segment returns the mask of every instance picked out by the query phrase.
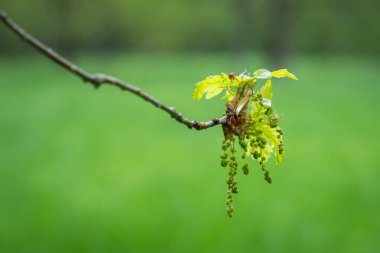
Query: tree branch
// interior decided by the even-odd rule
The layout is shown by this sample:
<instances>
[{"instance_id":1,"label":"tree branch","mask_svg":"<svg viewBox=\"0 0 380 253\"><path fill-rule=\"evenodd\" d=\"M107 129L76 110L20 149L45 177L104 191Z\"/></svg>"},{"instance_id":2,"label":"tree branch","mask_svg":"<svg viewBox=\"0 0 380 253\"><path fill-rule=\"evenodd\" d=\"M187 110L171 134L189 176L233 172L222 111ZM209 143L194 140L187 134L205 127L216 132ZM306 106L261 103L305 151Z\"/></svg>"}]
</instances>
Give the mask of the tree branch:
<instances>
[{"instance_id":1,"label":"tree branch","mask_svg":"<svg viewBox=\"0 0 380 253\"><path fill-rule=\"evenodd\" d=\"M33 47L38 51L65 69L81 78L85 82L91 83L95 88L99 88L101 85L106 84L112 85L124 90L131 92L160 109L166 112L177 121L184 124L190 128L194 128L198 130L206 129L221 124L226 124L227 119L227 115L219 118L215 118L209 121L201 122L189 119L185 117L173 107L163 104L155 98L136 87L112 76L98 73L92 74L77 66L29 34L9 17L8 17L4 11L0 10L0 18L2 22L25 42Z\"/></svg>"}]
</instances>

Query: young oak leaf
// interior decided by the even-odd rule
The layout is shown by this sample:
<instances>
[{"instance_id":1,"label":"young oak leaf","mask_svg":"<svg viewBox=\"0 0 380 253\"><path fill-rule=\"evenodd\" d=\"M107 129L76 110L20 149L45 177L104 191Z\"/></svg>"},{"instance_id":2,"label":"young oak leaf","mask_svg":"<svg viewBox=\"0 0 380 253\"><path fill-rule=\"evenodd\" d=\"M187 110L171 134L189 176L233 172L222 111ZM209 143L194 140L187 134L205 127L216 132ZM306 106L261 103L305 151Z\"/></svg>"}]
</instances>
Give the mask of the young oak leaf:
<instances>
[{"instance_id":1,"label":"young oak leaf","mask_svg":"<svg viewBox=\"0 0 380 253\"><path fill-rule=\"evenodd\" d=\"M299 80L296 76L289 72L288 71L287 69L282 69L275 71L271 72L272 76L278 78L288 77L294 80Z\"/></svg>"},{"instance_id":2,"label":"young oak leaf","mask_svg":"<svg viewBox=\"0 0 380 253\"><path fill-rule=\"evenodd\" d=\"M227 98L230 102L235 96L235 92L234 92L230 89L232 88L227 86L226 89L225 96L222 97L222 99L223 99Z\"/></svg>"},{"instance_id":3,"label":"young oak leaf","mask_svg":"<svg viewBox=\"0 0 380 253\"><path fill-rule=\"evenodd\" d=\"M259 69L254 72L254 77L256 77L258 79L270 79L273 77L279 78L288 77L294 80L299 80L296 76L291 73L286 69L282 69L275 71L271 72L265 69Z\"/></svg>"},{"instance_id":4,"label":"young oak leaf","mask_svg":"<svg viewBox=\"0 0 380 253\"><path fill-rule=\"evenodd\" d=\"M237 88L247 84L254 85L256 82L255 78L247 75L241 74L238 76L233 74L229 74L221 73L220 75L208 76L205 80L198 82L192 96L194 100L200 100L204 95L206 99L210 99L219 94L225 89L225 95L221 98L224 99L226 98L230 101L235 97L236 93L230 88Z\"/></svg>"},{"instance_id":5,"label":"young oak leaf","mask_svg":"<svg viewBox=\"0 0 380 253\"><path fill-rule=\"evenodd\" d=\"M260 79L270 79L272 76L271 72L265 69L259 69L257 70L253 73L255 78Z\"/></svg>"},{"instance_id":6,"label":"young oak leaf","mask_svg":"<svg viewBox=\"0 0 380 253\"><path fill-rule=\"evenodd\" d=\"M264 84L260 90L261 95L262 93L263 98L270 100L272 100L272 84L271 80L267 80L265 84L265 86Z\"/></svg>"},{"instance_id":7,"label":"young oak leaf","mask_svg":"<svg viewBox=\"0 0 380 253\"><path fill-rule=\"evenodd\" d=\"M283 136L279 135L278 131L281 130L279 127L273 128L268 125L262 125L261 129L263 134L267 139L272 147L274 147L276 159L276 164L279 165L282 161L283 157L285 153L284 150L281 152L280 153L280 149L282 145L282 137Z\"/></svg>"},{"instance_id":8,"label":"young oak leaf","mask_svg":"<svg viewBox=\"0 0 380 253\"><path fill-rule=\"evenodd\" d=\"M231 79L227 74L223 73L220 75L216 75L207 77L205 80L198 82L192 96L194 100L199 100L205 95L205 99L210 99L219 94L226 88L227 89L226 93L226 97L230 100L234 95L230 88L233 87L237 87L239 84L239 80L235 79Z\"/></svg>"},{"instance_id":9,"label":"young oak leaf","mask_svg":"<svg viewBox=\"0 0 380 253\"><path fill-rule=\"evenodd\" d=\"M224 89L226 85L220 75L216 75L214 76L210 76L205 79L205 80L201 81L196 84L196 88L193 93L192 96L194 100L200 100L206 93L206 99L209 99L219 94Z\"/></svg>"}]
</instances>

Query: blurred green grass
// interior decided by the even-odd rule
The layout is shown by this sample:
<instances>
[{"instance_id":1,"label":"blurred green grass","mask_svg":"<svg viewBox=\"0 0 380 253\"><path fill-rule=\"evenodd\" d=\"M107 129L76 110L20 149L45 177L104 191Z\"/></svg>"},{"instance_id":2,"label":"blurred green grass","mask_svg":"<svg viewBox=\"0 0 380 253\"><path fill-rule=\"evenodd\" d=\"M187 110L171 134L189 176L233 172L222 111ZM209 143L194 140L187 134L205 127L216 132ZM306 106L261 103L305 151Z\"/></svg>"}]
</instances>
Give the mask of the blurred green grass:
<instances>
[{"instance_id":1,"label":"blurred green grass","mask_svg":"<svg viewBox=\"0 0 380 253\"><path fill-rule=\"evenodd\" d=\"M380 249L379 186L378 182L380 161L378 102L377 62L370 59L343 57L322 58L307 56L293 59L289 69L300 77L300 81L274 80L274 105L283 116L282 125L285 132L286 157L280 167L270 166L274 182L268 185L257 165L252 160L250 176L238 176L240 192L235 199L235 216L230 220L225 213L226 171L218 165L222 132L218 127L198 132L177 123L168 116L135 96L106 86L96 90L39 56L34 55L29 57L1 58L0 66L0 252L374 252ZM147 91L163 102L174 106L188 117L199 120L208 120L223 113L223 104L220 100L195 102L190 99L195 83L209 74L266 67L258 54L236 58L226 55L151 55L131 54L114 56L82 56L77 59L78 64L93 72L104 72L115 75Z\"/></svg>"}]
</instances>

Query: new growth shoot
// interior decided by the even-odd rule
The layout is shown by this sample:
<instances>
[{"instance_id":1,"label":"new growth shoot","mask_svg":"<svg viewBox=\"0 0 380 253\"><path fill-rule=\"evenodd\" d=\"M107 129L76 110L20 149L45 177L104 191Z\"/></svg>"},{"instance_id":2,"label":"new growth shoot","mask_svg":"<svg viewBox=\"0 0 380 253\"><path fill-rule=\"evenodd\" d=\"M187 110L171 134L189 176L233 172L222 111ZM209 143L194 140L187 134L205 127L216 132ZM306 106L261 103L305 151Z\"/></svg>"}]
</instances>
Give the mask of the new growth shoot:
<instances>
[{"instance_id":1,"label":"new growth shoot","mask_svg":"<svg viewBox=\"0 0 380 253\"><path fill-rule=\"evenodd\" d=\"M211 99L224 91L224 95L221 99L227 99L226 108L227 121L222 126L224 134L224 139L222 143L221 166L226 167L228 174L226 182L228 186L226 203L228 216L232 217L234 209L232 204L233 200L233 194L238 193L236 177L238 169L238 165L236 157L236 142L243 150L242 158L244 159L248 157L257 160L264 174L265 180L269 183L273 182L266 164L273 152L276 158L276 165L280 164L285 153L283 142L283 132L278 125L280 117L272 106L272 77L279 78L288 77L295 80L299 79L286 69L283 69L272 72L265 69L258 69L251 75L244 73L237 75L233 73L210 76L204 80L196 84L196 88L193 94L193 99L200 100L204 95L206 99ZM241 169L246 176L249 172L248 163L244 163ZM259 80L267 80L259 89Z\"/></svg>"}]
</instances>

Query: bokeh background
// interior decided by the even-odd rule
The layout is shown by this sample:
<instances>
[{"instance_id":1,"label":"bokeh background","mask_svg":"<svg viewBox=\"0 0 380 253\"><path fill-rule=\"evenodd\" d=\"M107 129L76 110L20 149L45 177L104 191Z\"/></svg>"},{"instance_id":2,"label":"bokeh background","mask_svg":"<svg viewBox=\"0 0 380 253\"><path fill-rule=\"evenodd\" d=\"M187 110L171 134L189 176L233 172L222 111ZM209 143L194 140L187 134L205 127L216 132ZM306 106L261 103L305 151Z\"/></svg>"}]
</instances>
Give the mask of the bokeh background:
<instances>
[{"instance_id":1,"label":"bokeh background","mask_svg":"<svg viewBox=\"0 0 380 253\"><path fill-rule=\"evenodd\" d=\"M226 170L218 165L223 131L219 127L197 132L175 122L167 115L134 95L106 86L96 90L52 63L23 43L0 23L0 252L380 252L380 216L380 166L379 80L380 26L378 20L380 1L371 0L317 0L311 1L289 0L221 0L217 1L147 0L0 0L0 7L28 31L87 70L114 75L145 90L166 104L174 106L191 119L208 120L223 113L225 105L218 99L196 102L191 99L194 84L208 75L231 71L239 73L245 70L287 68L299 77L300 81L274 80L274 105L281 114L287 153L281 166L270 165L273 181L270 186L265 182L258 165L252 161L249 176L238 175L240 193L235 196L235 216L229 219L225 212Z\"/></svg>"}]
</instances>

